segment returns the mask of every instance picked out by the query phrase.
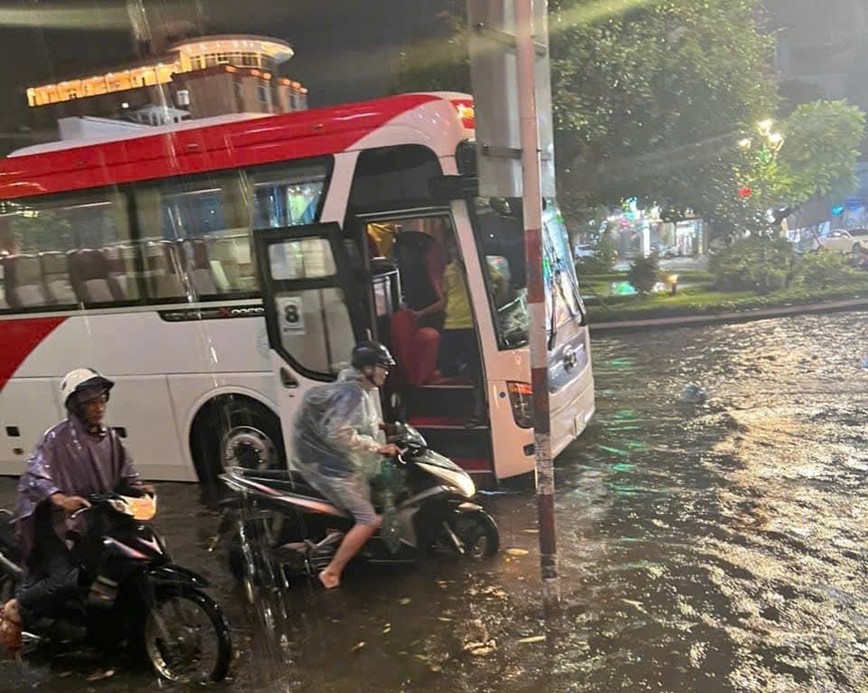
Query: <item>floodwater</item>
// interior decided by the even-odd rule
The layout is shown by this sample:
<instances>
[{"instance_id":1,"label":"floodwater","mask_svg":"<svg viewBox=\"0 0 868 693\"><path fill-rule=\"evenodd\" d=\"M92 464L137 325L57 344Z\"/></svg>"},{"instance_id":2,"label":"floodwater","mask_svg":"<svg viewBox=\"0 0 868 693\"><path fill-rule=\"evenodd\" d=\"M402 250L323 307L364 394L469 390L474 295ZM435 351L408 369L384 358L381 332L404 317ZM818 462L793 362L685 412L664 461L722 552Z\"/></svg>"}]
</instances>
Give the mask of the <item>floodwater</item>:
<instances>
[{"instance_id":1,"label":"floodwater","mask_svg":"<svg viewBox=\"0 0 868 693\"><path fill-rule=\"evenodd\" d=\"M594 338L598 412L591 429L558 460L557 519L563 606L559 620L543 621L539 595L535 499L528 483L513 485L483 499L501 526L503 552L483 565L443 562L408 568L359 568L346 576L342 589L327 593L304 580L285 593L247 593L228 578L219 557L204 550L217 523L190 486L161 484L161 525L177 560L210 576L232 623L237 653L232 680L214 688L220 691L722 691L868 691L868 371L868 314L852 313ZM167 691L149 675L75 657L0 663L2 690ZM707 402L697 405L678 401L690 382L707 390ZM110 679L89 683L86 676L107 665L117 669ZM0 501L9 503L14 484L0 483Z\"/></svg>"}]
</instances>

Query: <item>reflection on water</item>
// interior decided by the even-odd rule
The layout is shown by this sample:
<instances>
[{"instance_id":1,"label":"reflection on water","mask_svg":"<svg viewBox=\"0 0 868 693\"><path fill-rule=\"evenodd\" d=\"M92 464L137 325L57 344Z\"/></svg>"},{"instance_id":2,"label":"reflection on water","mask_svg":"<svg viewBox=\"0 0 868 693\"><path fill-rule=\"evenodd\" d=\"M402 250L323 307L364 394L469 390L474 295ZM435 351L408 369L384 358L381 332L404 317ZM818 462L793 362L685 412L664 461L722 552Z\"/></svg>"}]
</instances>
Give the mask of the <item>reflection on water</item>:
<instances>
[{"instance_id":1,"label":"reflection on water","mask_svg":"<svg viewBox=\"0 0 868 693\"><path fill-rule=\"evenodd\" d=\"M328 594L302 580L284 595L261 590L250 596L227 578L221 564L203 550L215 517L203 509L190 522L191 487L171 484L162 488L162 522L179 563L199 568L216 580L216 594L229 610L239 651L235 678L219 690L278 691L311 688L320 691L448 690L453 691L866 691L868 651L868 571L866 567L866 517L868 513L868 372L860 364L868 337L867 316L855 314L664 331L593 340L599 411L588 433L559 459L557 511L565 612L560 623L547 631L540 617L535 500L526 485L484 499L502 527L503 553L479 567L437 562L416 568L362 568L349 575L342 590ZM54 663L11 678L25 690L35 683L50 691L65 667ZM153 680L119 673L104 690L154 690ZM682 403L684 387L692 382L708 391L706 404ZM64 690L88 690L82 673L64 679ZM0 676L14 673L4 662Z\"/></svg>"}]
</instances>

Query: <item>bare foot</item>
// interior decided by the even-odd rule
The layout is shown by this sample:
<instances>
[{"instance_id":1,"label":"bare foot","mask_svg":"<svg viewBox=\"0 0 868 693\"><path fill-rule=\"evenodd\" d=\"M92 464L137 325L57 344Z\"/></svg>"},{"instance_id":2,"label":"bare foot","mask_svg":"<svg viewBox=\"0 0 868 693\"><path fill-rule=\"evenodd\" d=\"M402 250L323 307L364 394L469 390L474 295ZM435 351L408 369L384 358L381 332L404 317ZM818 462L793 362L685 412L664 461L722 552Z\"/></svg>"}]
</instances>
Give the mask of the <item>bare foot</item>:
<instances>
[{"instance_id":1,"label":"bare foot","mask_svg":"<svg viewBox=\"0 0 868 693\"><path fill-rule=\"evenodd\" d=\"M11 652L15 653L21 649L22 645L22 630L19 610L17 600L13 599L7 602L3 607L0 617L0 646L4 647Z\"/></svg>"},{"instance_id":2,"label":"bare foot","mask_svg":"<svg viewBox=\"0 0 868 693\"><path fill-rule=\"evenodd\" d=\"M330 572L327 569L320 572L318 575L319 580L326 589L332 589L338 587L340 584L340 577L338 574Z\"/></svg>"},{"instance_id":3,"label":"bare foot","mask_svg":"<svg viewBox=\"0 0 868 693\"><path fill-rule=\"evenodd\" d=\"M6 602L3 608L3 618L11 621L14 623L21 623L20 614L17 599L11 599Z\"/></svg>"}]
</instances>

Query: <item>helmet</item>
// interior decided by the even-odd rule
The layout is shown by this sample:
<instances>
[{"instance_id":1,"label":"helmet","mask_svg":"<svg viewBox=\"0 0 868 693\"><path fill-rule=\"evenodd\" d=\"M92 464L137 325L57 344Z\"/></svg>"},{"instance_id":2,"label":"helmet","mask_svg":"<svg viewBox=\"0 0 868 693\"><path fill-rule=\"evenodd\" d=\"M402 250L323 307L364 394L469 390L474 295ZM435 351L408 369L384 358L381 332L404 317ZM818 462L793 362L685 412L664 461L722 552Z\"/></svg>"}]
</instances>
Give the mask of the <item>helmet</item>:
<instances>
[{"instance_id":1,"label":"helmet","mask_svg":"<svg viewBox=\"0 0 868 693\"><path fill-rule=\"evenodd\" d=\"M61 397L67 409L73 404L69 399L74 395L87 390L99 390L106 393L110 391L115 384L111 381L92 368L78 368L67 373L61 381L60 388Z\"/></svg>"},{"instance_id":2,"label":"helmet","mask_svg":"<svg viewBox=\"0 0 868 693\"><path fill-rule=\"evenodd\" d=\"M351 365L355 368L359 370L366 367L378 365L389 368L396 364L389 350L381 343L374 341L365 341L359 343L353 348L351 356Z\"/></svg>"}]
</instances>

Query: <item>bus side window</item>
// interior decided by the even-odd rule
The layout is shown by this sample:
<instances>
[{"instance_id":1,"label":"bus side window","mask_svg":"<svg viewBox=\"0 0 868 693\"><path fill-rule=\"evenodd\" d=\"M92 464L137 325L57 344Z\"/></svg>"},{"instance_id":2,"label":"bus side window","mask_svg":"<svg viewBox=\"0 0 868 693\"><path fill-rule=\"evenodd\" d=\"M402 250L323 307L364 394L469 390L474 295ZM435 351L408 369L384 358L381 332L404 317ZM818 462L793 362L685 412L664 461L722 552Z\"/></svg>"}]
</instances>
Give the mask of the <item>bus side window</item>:
<instances>
[{"instance_id":1,"label":"bus side window","mask_svg":"<svg viewBox=\"0 0 868 693\"><path fill-rule=\"evenodd\" d=\"M137 187L136 198L148 295L153 299L164 300L172 298L197 300L230 295L256 293L258 287L250 233L257 228L277 228L314 223L319 215L328 169L325 160L288 165L267 166L221 174L186 178L179 181Z\"/></svg>"},{"instance_id":2,"label":"bus side window","mask_svg":"<svg viewBox=\"0 0 868 693\"><path fill-rule=\"evenodd\" d=\"M145 270L145 286L150 298L159 300L174 299L196 300L236 293L250 293L256 291L256 280L249 240L250 217L249 184L243 172L193 179L167 185L141 186L136 192L138 219L142 237L141 249Z\"/></svg>"},{"instance_id":3,"label":"bus side window","mask_svg":"<svg viewBox=\"0 0 868 693\"><path fill-rule=\"evenodd\" d=\"M0 255L4 256L2 301L0 307L20 311L47 306L66 306L123 301L127 298L119 291L113 290L96 302L85 290L86 285L77 279L81 274L80 258L84 252L90 253L89 258L99 255L100 263L108 249L131 242L125 198L115 190L105 189L93 193L57 196L8 202L0 219Z\"/></svg>"}]
</instances>

